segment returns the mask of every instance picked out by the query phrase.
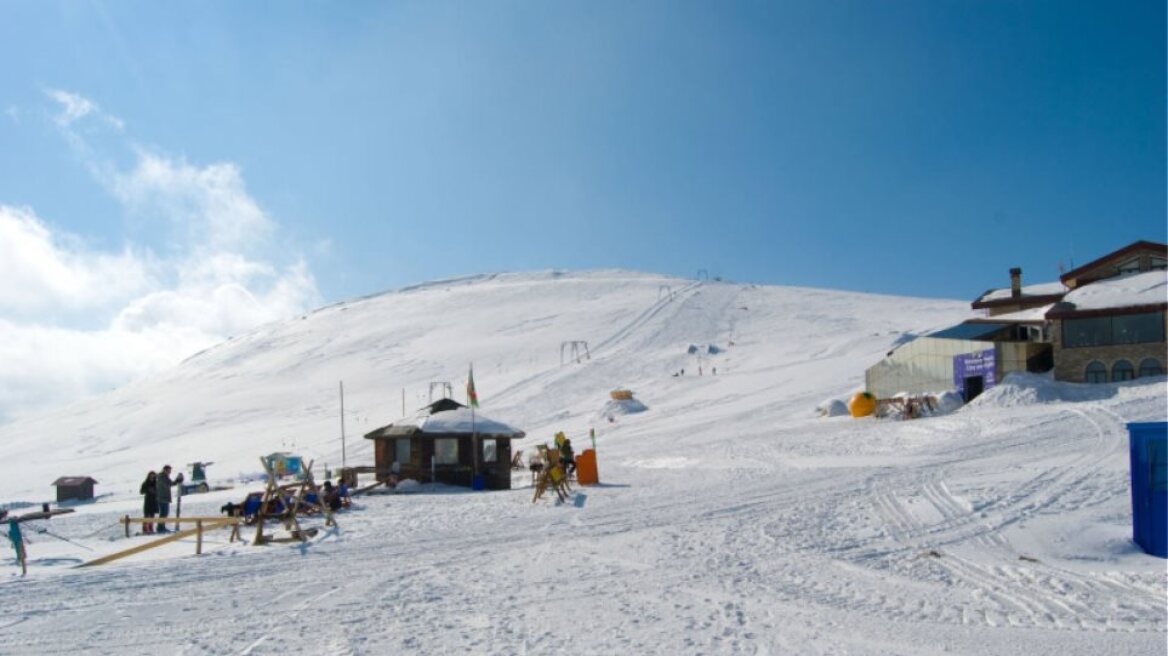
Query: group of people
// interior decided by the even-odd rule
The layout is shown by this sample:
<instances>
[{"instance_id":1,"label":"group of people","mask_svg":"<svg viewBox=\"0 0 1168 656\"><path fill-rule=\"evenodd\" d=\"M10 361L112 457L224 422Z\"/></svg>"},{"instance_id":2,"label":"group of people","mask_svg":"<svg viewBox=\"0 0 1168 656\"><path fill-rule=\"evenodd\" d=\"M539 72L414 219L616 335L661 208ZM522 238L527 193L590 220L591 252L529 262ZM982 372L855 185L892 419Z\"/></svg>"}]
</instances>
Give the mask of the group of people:
<instances>
[{"instance_id":1,"label":"group of people","mask_svg":"<svg viewBox=\"0 0 1168 656\"><path fill-rule=\"evenodd\" d=\"M160 472L149 471L145 479L140 486L140 494L144 496L143 516L148 519L158 517L163 520L169 516L169 509L173 498L171 488L177 485L181 485L184 479L181 471L172 481L171 476L172 467L168 464L163 467ZM164 520L156 524L151 522L143 523L143 534L169 533Z\"/></svg>"}]
</instances>

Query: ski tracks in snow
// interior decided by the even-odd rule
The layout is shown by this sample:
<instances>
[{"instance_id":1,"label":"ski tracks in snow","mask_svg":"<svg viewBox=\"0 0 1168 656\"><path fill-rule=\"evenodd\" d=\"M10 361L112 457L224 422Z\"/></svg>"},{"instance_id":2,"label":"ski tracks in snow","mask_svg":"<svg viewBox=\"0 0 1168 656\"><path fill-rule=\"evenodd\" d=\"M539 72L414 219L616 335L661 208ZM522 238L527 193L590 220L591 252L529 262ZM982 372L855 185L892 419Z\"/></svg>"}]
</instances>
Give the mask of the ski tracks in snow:
<instances>
[{"instance_id":1,"label":"ski tracks in snow","mask_svg":"<svg viewBox=\"0 0 1168 656\"><path fill-rule=\"evenodd\" d=\"M942 581L972 593L971 603L959 607L962 624L980 623L992 626L1030 626L1043 628L1135 631L1148 629L1147 618L1163 614L1164 598L1138 582L1120 582L1104 575L1083 575L1020 556L1001 533L1001 529L1041 513L1066 512L1114 495L1102 465L1124 445L1123 420L1099 404L1071 410L1094 426L1093 439L1085 445L1064 444L1068 448L1080 447L1061 463L1053 464L976 511L970 503L953 496L945 480L945 468L904 480L904 475L873 485L868 492L874 512L881 518L894 555L898 549L925 559ZM963 551L979 554L977 559L964 557Z\"/></svg>"}]
</instances>

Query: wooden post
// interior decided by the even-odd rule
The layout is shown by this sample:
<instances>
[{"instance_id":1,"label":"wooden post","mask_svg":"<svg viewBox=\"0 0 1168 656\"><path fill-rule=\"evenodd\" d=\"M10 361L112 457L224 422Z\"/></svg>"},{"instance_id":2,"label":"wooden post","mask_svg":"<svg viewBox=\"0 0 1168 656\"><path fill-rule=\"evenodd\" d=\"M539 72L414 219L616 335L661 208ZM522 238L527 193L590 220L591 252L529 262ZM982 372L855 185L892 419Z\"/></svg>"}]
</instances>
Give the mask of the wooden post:
<instances>
[{"instance_id":1,"label":"wooden post","mask_svg":"<svg viewBox=\"0 0 1168 656\"><path fill-rule=\"evenodd\" d=\"M346 466L345 423L344 422L344 404L343 381L340 381L340 399L341 421L342 458L342 469Z\"/></svg>"},{"instance_id":2,"label":"wooden post","mask_svg":"<svg viewBox=\"0 0 1168 656\"><path fill-rule=\"evenodd\" d=\"M202 520L197 520L196 523L197 534L196 555L201 555L202 551L203 533L203 527Z\"/></svg>"},{"instance_id":3,"label":"wooden post","mask_svg":"<svg viewBox=\"0 0 1168 656\"><path fill-rule=\"evenodd\" d=\"M130 537L130 528L129 530L130 522L130 517L127 513L124 518L123 521L125 532L125 537L128 538Z\"/></svg>"}]
</instances>

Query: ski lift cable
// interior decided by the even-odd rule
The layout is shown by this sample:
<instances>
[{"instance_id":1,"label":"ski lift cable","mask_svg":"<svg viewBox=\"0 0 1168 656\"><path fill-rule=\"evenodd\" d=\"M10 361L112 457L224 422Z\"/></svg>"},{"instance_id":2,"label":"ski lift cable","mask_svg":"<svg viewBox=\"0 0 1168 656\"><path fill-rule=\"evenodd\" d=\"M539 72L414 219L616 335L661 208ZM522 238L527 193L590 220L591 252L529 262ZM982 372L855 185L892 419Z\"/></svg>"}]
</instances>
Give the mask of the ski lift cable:
<instances>
[{"instance_id":1,"label":"ski lift cable","mask_svg":"<svg viewBox=\"0 0 1168 656\"><path fill-rule=\"evenodd\" d=\"M63 537L51 532L46 528L40 527L33 525L26 525L31 529L38 534L44 534L90 551L95 551L91 548Z\"/></svg>"}]
</instances>

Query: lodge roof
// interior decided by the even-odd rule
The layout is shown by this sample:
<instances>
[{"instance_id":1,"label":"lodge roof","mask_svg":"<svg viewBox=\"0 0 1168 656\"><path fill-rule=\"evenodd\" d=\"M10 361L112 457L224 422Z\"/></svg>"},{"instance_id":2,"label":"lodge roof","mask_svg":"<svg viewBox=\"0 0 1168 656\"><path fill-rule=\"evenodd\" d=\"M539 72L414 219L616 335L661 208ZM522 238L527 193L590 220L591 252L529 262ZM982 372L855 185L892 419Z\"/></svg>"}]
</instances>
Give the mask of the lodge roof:
<instances>
[{"instance_id":1,"label":"lodge roof","mask_svg":"<svg viewBox=\"0 0 1168 656\"><path fill-rule=\"evenodd\" d=\"M1060 280L1064 283L1075 280L1084 274L1113 260L1123 258L1140 251L1148 251L1157 253L1164 256L1168 256L1168 245L1144 240L1140 240L1122 248L1104 255L1061 275Z\"/></svg>"}]
</instances>

